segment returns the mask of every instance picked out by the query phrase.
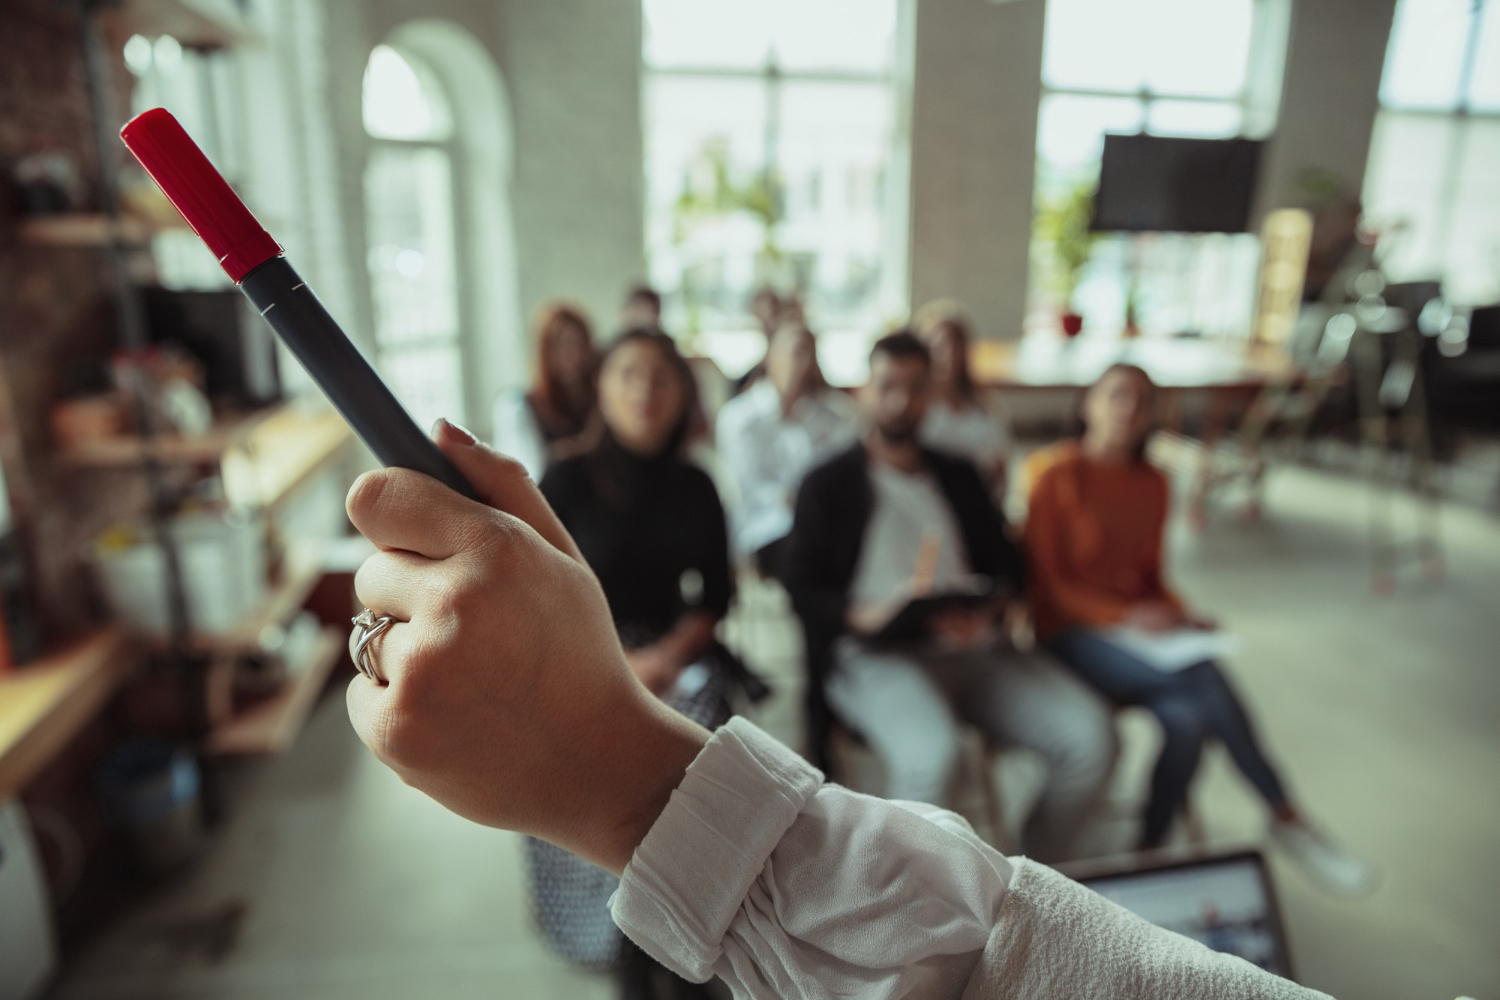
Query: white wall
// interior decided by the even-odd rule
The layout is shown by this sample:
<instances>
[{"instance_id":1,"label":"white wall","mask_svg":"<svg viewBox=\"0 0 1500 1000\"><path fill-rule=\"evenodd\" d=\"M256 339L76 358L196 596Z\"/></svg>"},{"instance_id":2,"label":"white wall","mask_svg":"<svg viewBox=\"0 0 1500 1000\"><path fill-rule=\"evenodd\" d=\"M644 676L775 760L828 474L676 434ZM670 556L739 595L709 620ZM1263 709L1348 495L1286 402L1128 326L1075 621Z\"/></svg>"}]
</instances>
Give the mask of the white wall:
<instances>
[{"instance_id":1,"label":"white wall","mask_svg":"<svg viewBox=\"0 0 1500 1000\"><path fill-rule=\"evenodd\" d=\"M1020 337L1026 302L1029 240L1032 219L1036 133L1045 6L1043 0L919 0L917 5L913 94L911 173L911 301L914 308L935 297L957 298L970 309L980 336L1001 339Z\"/></svg>"},{"instance_id":2,"label":"white wall","mask_svg":"<svg viewBox=\"0 0 1500 1000\"><path fill-rule=\"evenodd\" d=\"M522 300L529 314L541 300L557 296L580 299L590 312L601 335L612 333L619 304L630 285L645 278L641 88L641 12L639 0L511 0L501 9L499 32L503 70L513 98L518 152L515 206Z\"/></svg>"}]
</instances>

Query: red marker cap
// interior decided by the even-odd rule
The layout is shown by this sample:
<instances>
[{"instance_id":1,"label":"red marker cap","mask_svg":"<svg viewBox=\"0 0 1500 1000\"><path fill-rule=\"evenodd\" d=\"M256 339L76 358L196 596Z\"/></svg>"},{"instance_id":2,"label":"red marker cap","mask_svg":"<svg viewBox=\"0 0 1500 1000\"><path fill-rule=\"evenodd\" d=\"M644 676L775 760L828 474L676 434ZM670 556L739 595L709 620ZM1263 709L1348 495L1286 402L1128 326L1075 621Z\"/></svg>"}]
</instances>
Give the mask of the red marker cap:
<instances>
[{"instance_id":1,"label":"red marker cap","mask_svg":"<svg viewBox=\"0 0 1500 1000\"><path fill-rule=\"evenodd\" d=\"M121 129L121 139L236 283L257 266L283 253L283 249L265 230L171 113L160 107L139 114Z\"/></svg>"}]
</instances>

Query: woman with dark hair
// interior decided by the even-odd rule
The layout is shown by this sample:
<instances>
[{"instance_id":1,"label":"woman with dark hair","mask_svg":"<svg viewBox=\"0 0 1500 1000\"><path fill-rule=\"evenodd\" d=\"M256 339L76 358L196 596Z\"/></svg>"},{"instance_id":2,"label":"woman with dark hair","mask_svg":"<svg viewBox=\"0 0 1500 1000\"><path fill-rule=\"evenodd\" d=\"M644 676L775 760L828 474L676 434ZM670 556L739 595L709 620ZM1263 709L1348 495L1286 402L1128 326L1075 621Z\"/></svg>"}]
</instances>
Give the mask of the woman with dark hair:
<instances>
[{"instance_id":1,"label":"woman with dark hair","mask_svg":"<svg viewBox=\"0 0 1500 1000\"><path fill-rule=\"evenodd\" d=\"M631 669L652 694L697 723L713 729L729 719L728 690L737 683L754 698L765 690L714 638L714 627L729 609L732 585L725 515L710 477L681 456L695 408L695 383L672 339L656 329L636 329L622 334L605 352L599 370L600 440L589 452L554 463L543 478L540 489L572 537L603 588ZM626 996L651 996L644 980L660 973L622 938L609 917L607 902L617 881L599 869L536 839L528 843L539 918L556 948L567 957L591 966L617 965ZM697 996L700 989L678 981L675 996Z\"/></svg>"},{"instance_id":2,"label":"woman with dark hair","mask_svg":"<svg viewBox=\"0 0 1500 1000\"><path fill-rule=\"evenodd\" d=\"M969 366L969 351L972 339L970 323L959 305L941 299L924 306L914 317L914 327L927 345L931 355L932 397L921 432L922 442L929 447L968 459L978 468L996 499L1003 502L1007 481L1007 467L1011 446L1005 414L989 406L972 381Z\"/></svg>"},{"instance_id":3,"label":"woman with dark hair","mask_svg":"<svg viewBox=\"0 0 1500 1000\"><path fill-rule=\"evenodd\" d=\"M536 480L553 461L585 451L597 435L595 375L598 361L590 322L581 307L563 302L551 302L539 309L534 324L535 346L532 381L526 390L501 394L493 413L495 446L519 461Z\"/></svg>"},{"instance_id":4,"label":"woman with dark hair","mask_svg":"<svg viewBox=\"0 0 1500 1000\"><path fill-rule=\"evenodd\" d=\"M1245 709L1218 664L1208 655L1188 654L1188 662L1168 663L1157 640L1173 638L1186 645L1217 626L1189 609L1163 579L1162 552L1170 489L1167 478L1144 457L1153 426L1155 387L1145 370L1120 363L1109 368L1084 397L1084 436L1037 454L1027 465L1033 481L1025 538L1031 566L1030 597L1038 637L1102 695L1117 704L1146 706L1158 719L1165 738L1154 770L1140 847L1160 847L1183 804L1207 738L1217 737L1272 811L1272 837L1327 888L1353 895L1369 890L1374 879L1368 866L1309 825L1261 748Z\"/></svg>"}]
</instances>

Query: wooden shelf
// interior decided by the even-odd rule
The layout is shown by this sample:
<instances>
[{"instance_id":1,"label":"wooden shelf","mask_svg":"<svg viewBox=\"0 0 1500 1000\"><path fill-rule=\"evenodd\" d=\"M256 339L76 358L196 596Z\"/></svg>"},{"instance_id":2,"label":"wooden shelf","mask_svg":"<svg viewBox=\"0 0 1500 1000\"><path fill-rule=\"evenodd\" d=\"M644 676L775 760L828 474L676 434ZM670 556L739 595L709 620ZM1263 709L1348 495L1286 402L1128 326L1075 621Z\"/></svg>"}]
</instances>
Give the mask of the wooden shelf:
<instances>
[{"instance_id":1,"label":"wooden shelf","mask_svg":"<svg viewBox=\"0 0 1500 1000\"><path fill-rule=\"evenodd\" d=\"M287 405L251 428L224 458L223 467L226 494L232 501L265 508L274 508L342 454L354 441L354 434L342 417L332 410L322 409L310 411Z\"/></svg>"},{"instance_id":2,"label":"wooden shelf","mask_svg":"<svg viewBox=\"0 0 1500 1000\"><path fill-rule=\"evenodd\" d=\"M222 634L197 634L191 637L190 646L197 651L212 654L231 654L259 649L261 633L269 626L282 624L302 609L312 591L324 575L321 547L305 544L302 551L287 556L280 582L274 585L260 606L233 630Z\"/></svg>"},{"instance_id":3,"label":"wooden shelf","mask_svg":"<svg viewBox=\"0 0 1500 1000\"><path fill-rule=\"evenodd\" d=\"M21 241L35 247L77 248L104 248L115 238L127 246L145 246L152 236L166 228L138 218L126 216L115 225L106 215L95 213L65 213L26 218L20 223L19 230Z\"/></svg>"},{"instance_id":4,"label":"wooden shelf","mask_svg":"<svg viewBox=\"0 0 1500 1000\"><path fill-rule=\"evenodd\" d=\"M162 35L171 35L185 48L211 51L236 46L255 40L259 37L228 0L128 0L120 9L103 11L102 16L122 38L132 34L140 34L153 39Z\"/></svg>"},{"instance_id":5,"label":"wooden shelf","mask_svg":"<svg viewBox=\"0 0 1500 1000\"><path fill-rule=\"evenodd\" d=\"M259 424L272 418L286 408L283 404L225 417L215 424L207 434L194 436L160 436L152 443L157 461L168 464L197 464L217 462L231 449L243 443ZM120 468L138 466L145 460L146 448L144 440L136 435L101 439L67 449L62 454L63 461L76 467L97 468Z\"/></svg>"},{"instance_id":6,"label":"wooden shelf","mask_svg":"<svg viewBox=\"0 0 1500 1000\"><path fill-rule=\"evenodd\" d=\"M290 747L303 727L332 670L343 656L348 636L335 628L324 628L306 664L291 677L279 692L257 703L220 725L210 734L207 745L210 752L225 755L268 754L278 753Z\"/></svg>"},{"instance_id":7,"label":"wooden shelf","mask_svg":"<svg viewBox=\"0 0 1500 1000\"><path fill-rule=\"evenodd\" d=\"M40 660L0 675L0 801L19 789L80 731L92 718L138 662L126 630L111 627Z\"/></svg>"}]
</instances>

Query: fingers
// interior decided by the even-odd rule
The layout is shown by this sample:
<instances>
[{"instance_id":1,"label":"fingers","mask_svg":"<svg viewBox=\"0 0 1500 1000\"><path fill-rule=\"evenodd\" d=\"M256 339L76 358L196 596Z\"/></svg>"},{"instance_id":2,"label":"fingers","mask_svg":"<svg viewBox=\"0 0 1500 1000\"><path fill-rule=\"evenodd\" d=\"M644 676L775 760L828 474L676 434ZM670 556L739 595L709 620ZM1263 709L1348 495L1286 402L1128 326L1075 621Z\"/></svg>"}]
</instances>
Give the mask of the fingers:
<instances>
[{"instance_id":1,"label":"fingers","mask_svg":"<svg viewBox=\"0 0 1500 1000\"><path fill-rule=\"evenodd\" d=\"M356 480L347 497L346 506L349 517L359 531L382 549L400 549L433 559L444 559L471 548L497 533L498 521L486 507L462 496L428 476L407 469L388 468L365 473Z\"/></svg>"},{"instance_id":2,"label":"fingers","mask_svg":"<svg viewBox=\"0 0 1500 1000\"><path fill-rule=\"evenodd\" d=\"M381 551L367 558L356 573L354 584L356 597L363 606L381 614L387 614L408 623L417 618L423 606L441 596L446 581L433 560L406 551Z\"/></svg>"},{"instance_id":3,"label":"fingers","mask_svg":"<svg viewBox=\"0 0 1500 1000\"><path fill-rule=\"evenodd\" d=\"M581 562L582 558L571 537L521 464L478 442L468 431L445 420L439 420L433 430L433 437L439 447L471 484L484 502L525 522L554 547Z\"/></svg>"}]
</instances>

